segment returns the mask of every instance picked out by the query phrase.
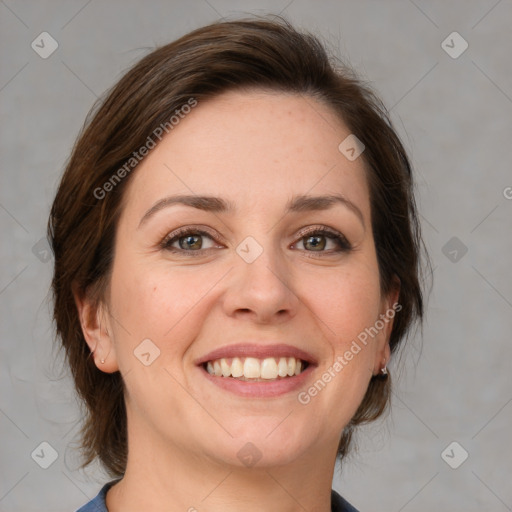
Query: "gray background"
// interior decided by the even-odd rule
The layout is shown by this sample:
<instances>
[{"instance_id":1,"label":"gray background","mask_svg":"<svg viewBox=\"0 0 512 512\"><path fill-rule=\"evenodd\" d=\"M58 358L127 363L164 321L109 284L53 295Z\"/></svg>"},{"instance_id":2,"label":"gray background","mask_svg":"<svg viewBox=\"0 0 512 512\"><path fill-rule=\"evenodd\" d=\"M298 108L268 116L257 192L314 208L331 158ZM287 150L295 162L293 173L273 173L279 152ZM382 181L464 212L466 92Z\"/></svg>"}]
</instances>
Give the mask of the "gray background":
<instances>
[{"instance_id":1,"label":"gray background","mask_svg":"<svg viewBox=\"0 0 512 512\"><path fill-rule=\"evenodd\" d=\"M433 262L434 280L423 337L416 335L391 371L396 382L392 411L388 418L362 430L357 437L358 448L335 475L333 486L362 511L500 511L512 510L512 445L510 441L512 413L512 326L511 227L512 205L511 138L512 98L512 1L314 1L296 0L240 1L216 0L168 1L42 1L0 0L1 68L0 80L1 152L0 224L2 233L0 289L1 338L0 377L0 511L72 511L93 496L107 478L97 467L77 472L78 458L75 450L80 414L71 383L53 349L47 292L52 268L44 243L46 221L55 188L77 133L94 101L121 76L122 71L154 47L222 17L234 17L242 13L281 13L299 26L321 35L338 57L349 60L361 74L375 86L388 107L415 165L422 224ZM48 59L42 59L30 46L42 31L49 32L60 46ZM30 456L44 440L57 450L58 459L45 471ZM440 45L455 30L470 44L459 58L452 58ZM445 460L457 466L466 450L469 459L453 470L441 456L451 442L460 443L445 453ZM452 52L462 48L460 39L447 39Z\"/></svg>"}]
</instances>

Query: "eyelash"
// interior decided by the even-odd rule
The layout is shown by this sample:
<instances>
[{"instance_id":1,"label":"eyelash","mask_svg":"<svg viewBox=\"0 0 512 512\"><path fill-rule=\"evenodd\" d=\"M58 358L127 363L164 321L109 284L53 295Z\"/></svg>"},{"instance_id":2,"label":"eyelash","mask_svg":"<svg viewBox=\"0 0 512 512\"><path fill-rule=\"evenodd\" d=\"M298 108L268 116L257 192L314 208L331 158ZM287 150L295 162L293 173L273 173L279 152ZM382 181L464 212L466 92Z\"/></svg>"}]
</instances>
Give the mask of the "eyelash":
<instances>
[{"instance_id":1,"label":"eyelash","mask_svg":"<svg viewBox=\"0 0 512 512\"><path fill-rule=\"evenodd\" d=\"M335 250L319 251L310 251L303 249L305 252L310 253L314 257L315 253L324 254L330 254L344 252L348 252L353 249L350 243L343 234L331 228L323 227L316 227L303 230L299 232L299 238L297 243L302 241L306 238L314 236L323 236L336 242L339 248ZM161 249L177 254L195 256L199 256L213 248L194 250L180 249L172 247L173 243L188 235L195 235L206 236L215 241L215 237L210 233L202 229L190 227L181 228L167 236L160 244Z\"/></svg>"}]
</instances>

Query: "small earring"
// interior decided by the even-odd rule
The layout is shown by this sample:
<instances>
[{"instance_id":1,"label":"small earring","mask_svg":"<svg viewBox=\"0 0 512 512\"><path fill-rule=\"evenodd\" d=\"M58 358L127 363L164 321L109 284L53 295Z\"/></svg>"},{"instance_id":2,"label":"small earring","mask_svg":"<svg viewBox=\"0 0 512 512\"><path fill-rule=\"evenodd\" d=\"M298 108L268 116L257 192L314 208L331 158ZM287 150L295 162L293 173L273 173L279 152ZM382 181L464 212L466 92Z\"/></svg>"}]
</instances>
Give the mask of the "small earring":
<instances>
[{"instance_id":1,"label":"small earring","mask_svg":"<svg viewBox=\"0 0 512 512\"><path fill-rule=\"evenodd\" d=\"M101 359L101 363L104 364L105 362L105 360L103 359Z\"/></svg>"},{"instance_id":2,"label":"small earring","mask_svg":"<svg viewBox=\"0 0 512 512\"><path fill-rule=\"evenodd\" d=\"M387 367L385 366L381 369L381 373L383 376L387 376L388 374Z\"/></svg>"}]
</instances>

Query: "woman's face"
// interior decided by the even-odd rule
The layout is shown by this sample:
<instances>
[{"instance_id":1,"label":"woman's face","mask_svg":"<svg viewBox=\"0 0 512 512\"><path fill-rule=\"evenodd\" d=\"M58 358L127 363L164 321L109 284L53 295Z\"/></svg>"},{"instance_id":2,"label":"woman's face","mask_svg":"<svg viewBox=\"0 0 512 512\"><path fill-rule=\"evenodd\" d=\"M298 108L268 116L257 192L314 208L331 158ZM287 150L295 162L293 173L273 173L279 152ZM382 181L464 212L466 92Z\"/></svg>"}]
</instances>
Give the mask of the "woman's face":
<instances>
[{"instance_id":1,"label":"woman's face","mask_svg":"<svg viewBox=\"0 0 512 512\"><path fill-rule=\"evenodd\" d=\"M362 158L348 159L337 147L351 134L329 108L309 97L259 91L229 93L197 105L139 165L125 193L123 211L119 221L113 267L104 321L109 335L103 333L98 348L106 362L97 366L108 373L119 369L125 380L130 445L141 443L191 456L239 466L284 464L309 456L334 457L341 432L361 402L372 374L377 373L389 356L387 342L392 322L381 320L397 297L382 297L371 223L369 195Z\"/></svg>"}]
</instances>

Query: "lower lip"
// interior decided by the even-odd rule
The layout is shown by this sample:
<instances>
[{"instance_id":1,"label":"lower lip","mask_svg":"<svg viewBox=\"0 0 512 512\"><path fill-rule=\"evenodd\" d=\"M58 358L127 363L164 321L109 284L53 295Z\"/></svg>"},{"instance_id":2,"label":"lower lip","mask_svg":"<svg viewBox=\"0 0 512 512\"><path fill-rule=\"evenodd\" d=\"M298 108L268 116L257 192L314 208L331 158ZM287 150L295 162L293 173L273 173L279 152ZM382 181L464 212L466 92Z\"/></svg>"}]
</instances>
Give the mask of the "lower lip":
<instances>
[{"instance_id":1,"label":"lower lip","mask_svg":"<svg viewBox=\"0 0 512 512\"><path fill-rule=\"evenodd\" d=\"M268 382L260 381L256 382L244 381L229 377L220 377L210 374L201 366L200 368L205 377L211 382L223 389L239 396L251 398L264 398L280 396L295 391L304 386L305 382L313 371L314 366L310 363L307 368L298 375L274 380L269 380Z\"/></svg>"}]
</instances>

